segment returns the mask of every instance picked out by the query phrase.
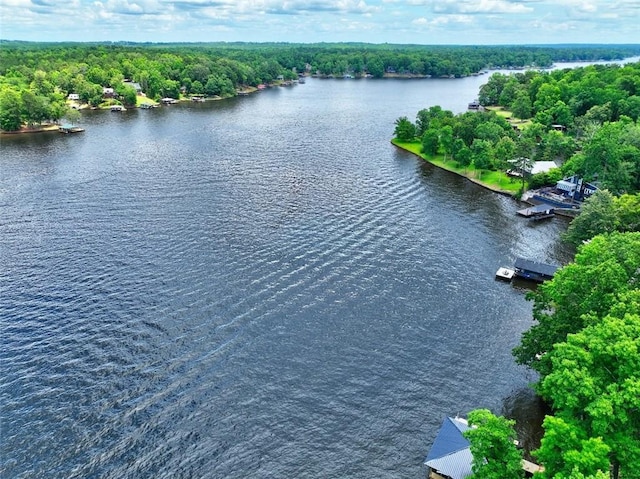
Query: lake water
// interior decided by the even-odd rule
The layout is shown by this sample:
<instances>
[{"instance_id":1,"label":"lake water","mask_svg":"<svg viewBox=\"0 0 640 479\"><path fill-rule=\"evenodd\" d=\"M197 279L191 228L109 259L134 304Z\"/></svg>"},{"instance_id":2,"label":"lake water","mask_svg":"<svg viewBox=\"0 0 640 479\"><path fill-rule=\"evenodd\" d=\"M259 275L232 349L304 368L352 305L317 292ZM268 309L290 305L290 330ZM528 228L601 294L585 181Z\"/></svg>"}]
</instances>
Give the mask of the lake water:
<instances>
[{"instance_id":1,"label":"lake water","mask_svg":"<svg viewBox=\"0 0 640 479\"><path fill-rule=\"evenodd\" d=\"M423 478L422 463L444 417L483 407L524 418L521 428L526 430L537 405L526 388L534 376L513 362L510 351L531 323L531 304L524 299L525 290L493 280L497 269L519 257L561 264L572 257L557 237L568 223L560 218L535 225L514 215L519 203L424 163L390 144L395 119L436 104L460 113L476 95L486 76L452 80L309 80L304 84L221 102L196 103L121 113L83 112L83 134L3 138L0 162L0 399L1 409L0 476L8 478Z\"/></svg>"}]
</instances>

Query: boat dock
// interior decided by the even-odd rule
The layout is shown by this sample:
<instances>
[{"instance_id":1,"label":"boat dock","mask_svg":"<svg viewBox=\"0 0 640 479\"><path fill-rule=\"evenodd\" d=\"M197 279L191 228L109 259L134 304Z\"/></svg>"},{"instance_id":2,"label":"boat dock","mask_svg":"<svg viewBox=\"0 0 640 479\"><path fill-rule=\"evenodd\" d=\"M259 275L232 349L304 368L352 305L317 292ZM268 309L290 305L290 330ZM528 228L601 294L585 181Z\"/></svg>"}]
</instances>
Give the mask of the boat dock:
<instances>
[{"instance_id":1,"label":"boat dock","mask_svg":"<svg viewBox=\"0 0 640 479\"><path fill-rule=\"evenodd\" d=\"M83 132L84 128L79 127L68 124L64 124L59 126L58 131L65 134Z\"/></svg>"},{"instance_id":2,"label":"boat dock","mask_svg":"<svg viewBox=\"0 0 640 479\"><path fill-rule=\"evenodd\" d=\"M520 278L533 281L540 283L552 279L559 266L543 263L533 261L522 258L516 258L513 268L504 267L500 267L495 274L495 279L507 282L510 282L516 278Z\"/></svg>"},{"instance_id":3,"label":"boat dock","mask_svg":"<svg viewBox=\"0 0 640 479\"><path fill-rule=\"evenodd\" d=\"M522 209L517 211L517 214L526 218L536 221L548 218L554 217L555 213L554 208L547 204L539 204Z\"/></svg>"},{"instance_id":4,"label":"boat dock","mask_svg":"<svg viewBox=\"0 0 640 479\"><path fill-rule=\"evenodd\" d=\"M532 280L538 282L542 282L546 280L552 279L558 267L558 266L528 260L521 258L517 258L514 265L515 271L515 276L526 279Z\"/></svg>"}]
</instances>

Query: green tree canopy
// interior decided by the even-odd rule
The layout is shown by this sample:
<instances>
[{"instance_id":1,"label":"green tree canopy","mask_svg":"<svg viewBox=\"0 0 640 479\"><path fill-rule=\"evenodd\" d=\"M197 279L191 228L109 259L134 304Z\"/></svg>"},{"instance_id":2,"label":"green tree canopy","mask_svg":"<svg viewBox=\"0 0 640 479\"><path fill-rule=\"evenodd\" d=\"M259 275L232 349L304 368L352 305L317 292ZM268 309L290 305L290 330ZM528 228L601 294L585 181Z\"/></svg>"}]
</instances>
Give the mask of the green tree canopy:
<instances>
[{"instance_id":1,"label":"green tree canopy","mask_svg":"<svg viewBox=\"0 0 640 479\"><path fill-rule=\"evenodd\" d=\"M598 190L582 204L580 215L573 219L563 237L567 241L575 245L581 244L597 235L616 231L623 232L635 232L640 231L640 194L631 195L613 196L608 190Z\"/></svg>"},{"instance_id":2,"label":"green tree canopy","mask_svg":"<svg viewBox=\"0 0 640 479\"><path fill-rule=\"evenodd\" d=\"M574 418L569 422L555 416L546 416L543 423L544 435L539 449L533 454L544 467L544 471L538 474L538 479L559 479L582 476L587 477L597 473L602 474L609 471L610 464L609 459L610 448L606 445L600 437L593 438L588 436L581 424L575 424Z\"/></svg>"},{"instance_id":3,"label":"green tree canopy","mask_svg":"<svg viewBox=\"0 0 640 479\"><path fill-rule=\"evenodd\" d=\"M551 354L556 344L566 342L567 335L581 331L594 318L604 318L628 291L640 290L640 233L616 233L596 236L590 242L579 247L574 262L558 270L553 279L540 285L536 291L528 297L534 301L533 314L535 324L527 331L523 333L520 344L513 351L517 363L527 365L540 373L543 380L552 370Z\"/></svg>"},{"instance_id":4,"label":"green tree canopy","mask_svg":"<svg viewBox=\"0 0 640 479\"><path fill-rule=\"evenodd\" d=\"M524 472L522 468L522 451L515 446L516 435L513 428L515 421L493 415L488 409L479 409L468 413L468 421L471 428L463 433L470 443L470 449L473 456L472 470L474 479L519 479L524 477Z\"/></svg>"},{"instance_id":5,"label":"green tree canopy","mask_svg":"<svg viewBox=\"0 0 640 479\"><path fill-rule=\"evenodd\" d=\"M574 423L577 429L583 428L587 437L600 438L611 450L611 461L614 471L613 478L618 479L618 469L621 477L631 479L640 478L640 389L640 314L625 314L623 318L608 315L599 321L594 317L587 318L588 326L574 334L569 334L565 342L556 344L549 354L553 369L543 380L539 389L543 397L551 402L558 416Z\"/></svg>"},{"instance_id":6,"label":"green tree canopy","mask_svg":"<svg viewBox=\"0 0 640 479\"><path fill-rule=\"evenodd\" d=\"M396 126L394 132L395 137L403 141L410 141L415 139L416 133L416 128L414 124L405 116L396 119L395 124Z\"/></svg>"}]
</instances>

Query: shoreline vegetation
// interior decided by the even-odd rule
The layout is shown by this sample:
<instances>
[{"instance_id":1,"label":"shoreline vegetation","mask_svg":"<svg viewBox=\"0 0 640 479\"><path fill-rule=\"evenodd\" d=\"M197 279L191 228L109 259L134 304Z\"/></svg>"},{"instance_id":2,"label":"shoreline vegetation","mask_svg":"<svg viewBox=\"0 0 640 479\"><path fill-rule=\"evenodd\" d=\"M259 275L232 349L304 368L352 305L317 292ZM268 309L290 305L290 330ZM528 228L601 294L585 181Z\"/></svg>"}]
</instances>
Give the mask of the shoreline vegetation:
<instances>
[{"instance_id":1,"label":"shoreline vegetation","mask_svg":"<svg viewBox=\"0 0 640 479\"><path fill-rule=\"evenodd\" d=\"M393 145L495 192L504 193L503 171L519 174L520 179L508 183L516 186L518 197L526 188L551 187L557 200L582 200L578 215L560 238L578 248L574 260L556 271L555 276L526 297L533 301L533 325L522 334L519 345L512 350L515 362L539 373L533 389L550 408L542 423L543 437L527 451L527 457L543 466L534 476L543 479L562 477L617 479L636 477L640 458L640 398L637 393L640 378L638 356L640 348L640 126L640 62L623 66L593 66L548 73L538 72L510 75L494 73L480 89L479 100L470 111L457 115L436 105L419 111L414 123L405 116L396 119ZM517 435L512 421L493 416L488 410L478 410L468 413L469 420L480 427L466 436L470 443L474 474L503 478L507 469L514 471L509 477L522 479L522 455L512 444ZM555 166L534 175L534 161L547 162Z\"/></svg>"},{"instance_id":2,"label":"shoreline vegetation","mask_svg":"<svg viewBox=\"0 0 640 479\"><path fill-rule=\"evenodd\" d=\"M65 42L53 43L0 40L0 130L35 132L43 128L22 129L26 125L55 124L61 120L75 123L70 100L96 108L120 105L125 108L138 106L140 95L157 104L165 99L188 100L205 98L214 100L246 95L269 86L294 84L305 77L347 79L374 78L458 78L481 75L497 69L517 70L550 68L555 62L572 61L613 61L640 55L640 45L467 46L407 45L350 43L293 44L283 43L210 43L144 44L124 42L84 43Z\"/></svg>"},{"instance_id":3,"label":"shoreline vegetation","mask_svg":"<svg viewBox=\"0 0 640 479\"><path fill-rule=\"evenodd\" d=\"M481 171L477 169L472 165L465 168L459 165L452 159L445 159L444 154L439 154L432 156L421 152L422 146L419 141L403 141L395 138L390 141L393 145L415 155L421 159L435 166L463 177L476 184L497 193L513 197L518 199L522 188L520 180L510 177L501 171Z\"/></svg>"}]
</instances>

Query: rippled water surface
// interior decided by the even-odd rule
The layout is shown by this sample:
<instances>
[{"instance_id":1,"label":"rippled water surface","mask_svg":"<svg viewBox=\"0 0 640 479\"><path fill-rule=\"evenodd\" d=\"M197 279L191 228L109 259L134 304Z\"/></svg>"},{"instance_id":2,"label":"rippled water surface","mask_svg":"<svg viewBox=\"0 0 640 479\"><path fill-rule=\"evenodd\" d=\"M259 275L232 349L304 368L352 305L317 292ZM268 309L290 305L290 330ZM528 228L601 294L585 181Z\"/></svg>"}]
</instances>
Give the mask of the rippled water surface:
<instances>
[{"instance_id":1,"label":"rippled water surface","mask_svg":"<svg viewBox=\"0 0 640 479\"><path fill-rule=\"evenodd\" d=\"M263 478L424 477L423 460L444 416L484 406L500 412L506 404L519 404L517 396L533 377L513 363L510 351L530 324L531 308L522 290L493 280L497 267L511 264L516 256L562 264L571 257L556 238L567 224L560 219L534 225L514 216L519 204L424 163L389 144L396 118L435 104L460 112L476 95L481 78L417 81L319 80L223 102L175 105L146 111L83 113L83 134L61 136L56 133L3 139L0 155L0 241L1 415L0 476L10 478Z\"/></svg>"}]
</instances>

